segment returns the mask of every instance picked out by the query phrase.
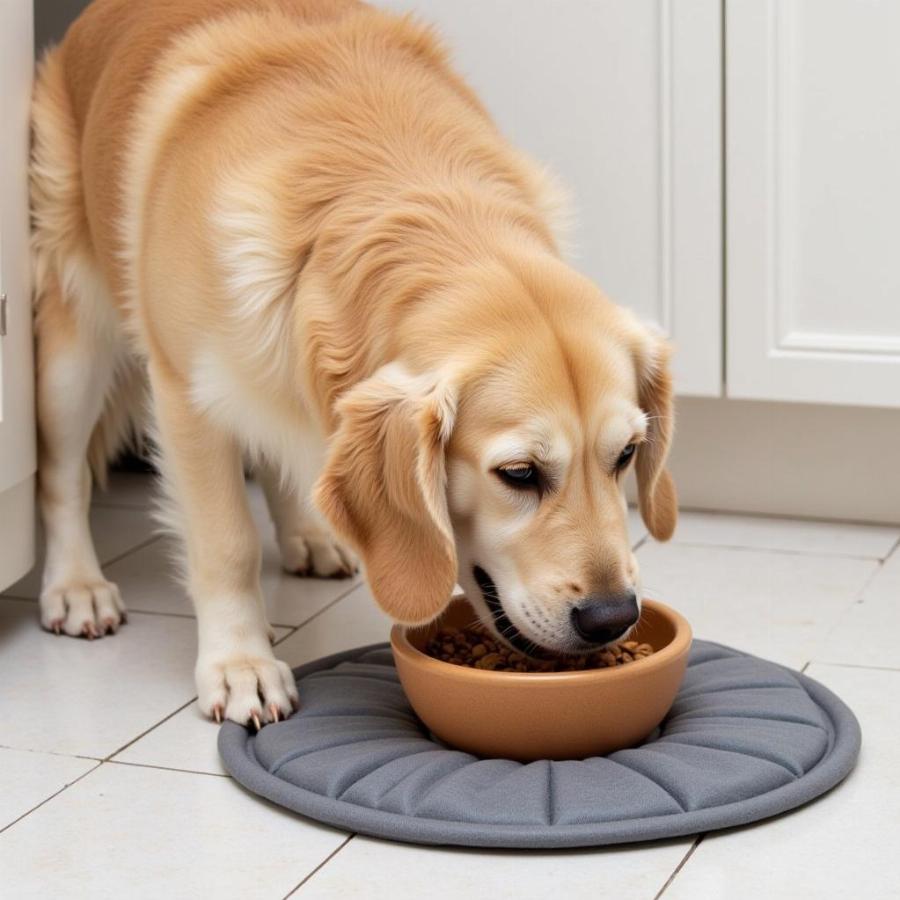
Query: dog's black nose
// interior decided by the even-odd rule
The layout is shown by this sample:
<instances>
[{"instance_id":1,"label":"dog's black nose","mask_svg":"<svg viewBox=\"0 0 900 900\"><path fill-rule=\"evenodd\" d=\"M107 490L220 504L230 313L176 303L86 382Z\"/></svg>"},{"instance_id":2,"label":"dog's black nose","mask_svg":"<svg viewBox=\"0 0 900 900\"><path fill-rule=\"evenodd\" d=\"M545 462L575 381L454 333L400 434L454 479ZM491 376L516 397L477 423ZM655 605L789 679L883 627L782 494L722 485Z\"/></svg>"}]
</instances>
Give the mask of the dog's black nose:
<instances>
[{"instance_id":1,"label":"dog's black nose","mask_svg":"<svg viewBox=\"0 0 900 900\"><path fill-rule=\"evenodd\" d=\"M583 640L593 644L606 644L620 637L633 625L637 622L640 614L635 593L630 591L616 595L599 597L595 596L587 597L571 610L572 623L576 632Z\"/></svg>"}]
</instances>

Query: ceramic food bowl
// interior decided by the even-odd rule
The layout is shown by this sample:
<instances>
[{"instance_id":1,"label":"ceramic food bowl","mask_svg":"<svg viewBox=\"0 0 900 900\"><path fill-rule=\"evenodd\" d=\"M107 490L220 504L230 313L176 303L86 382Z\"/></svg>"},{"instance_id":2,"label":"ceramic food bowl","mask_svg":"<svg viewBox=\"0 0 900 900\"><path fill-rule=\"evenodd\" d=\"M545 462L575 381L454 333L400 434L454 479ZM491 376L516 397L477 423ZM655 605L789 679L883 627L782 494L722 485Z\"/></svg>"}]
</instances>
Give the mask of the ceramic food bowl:
<instances>
[{"instance_id":1,"label":"ceramic food bowl","mask_svg":"<svg viewBox=\"0 0 900 900\"><path fill-rule=\"evenodd\" d=\"M637 745L655 729L671 707L685 672L692 638L690 626L682 616L660 602L643 600L641 621L629 639L652 644L655 652L649 657L618 667L550 673L524 673L471 668L443 662L424 653L429 638L443 626L470 626L476 616L465 598L456 598L438 621L418 630L394 626L390 637L398 675L413 709L435 736L451 746L488 758L505 758L526 761L541 759L581 759Z\"/></svg>"}]
</instances>

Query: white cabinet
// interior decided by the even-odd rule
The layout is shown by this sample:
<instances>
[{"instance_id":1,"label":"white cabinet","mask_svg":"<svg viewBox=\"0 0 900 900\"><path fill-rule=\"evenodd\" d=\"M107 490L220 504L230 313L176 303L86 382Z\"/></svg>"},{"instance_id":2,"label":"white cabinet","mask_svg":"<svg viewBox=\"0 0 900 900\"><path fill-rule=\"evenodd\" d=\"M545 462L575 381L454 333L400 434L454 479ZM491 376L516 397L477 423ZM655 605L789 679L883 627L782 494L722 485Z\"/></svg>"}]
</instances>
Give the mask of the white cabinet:
<instances>
[{"instance_id":1,"label":"white cabinet","mask_svg":"<svg viewBox=\"0 0 900 900\"><path fill-rule=\"evenodd\" d=\"M6 296L5 323L5 335L0 336L0 590L19 578L32 566L34 551L34 510L35 442L30 281L29 277L27 168L29 141L28 119L33 63L32 0L1 0L0 5L0 120L4 124L0 147L0 289Z\"/></svg>"},{"instance_id":2,"label":"white cabinet","mask_svg":"<svg viewBox=\"0 0 900 900\"><path fill-rule=\"evenodd\" d=\"M726 0L727 394L732 397L864 405L900 406L900 3L871 0Z\"/></svg>"},{"instance_id":3,"label":"white cabinet","mask_svg":"<svg viewBox=\"0 0 900 900\"><path fill-rule=\"evenodd\" d=\"M575 216L572 261L615 299L658 323L677 343L676 380L680 393L720 396L722 376L721 201L721 8L719 0L420 0L383 0L382 5L414 13L437 25L449 44L457 67L478 92L502 130L515 144L555 170L572 194Z\"/></svg>"}]
</instances>

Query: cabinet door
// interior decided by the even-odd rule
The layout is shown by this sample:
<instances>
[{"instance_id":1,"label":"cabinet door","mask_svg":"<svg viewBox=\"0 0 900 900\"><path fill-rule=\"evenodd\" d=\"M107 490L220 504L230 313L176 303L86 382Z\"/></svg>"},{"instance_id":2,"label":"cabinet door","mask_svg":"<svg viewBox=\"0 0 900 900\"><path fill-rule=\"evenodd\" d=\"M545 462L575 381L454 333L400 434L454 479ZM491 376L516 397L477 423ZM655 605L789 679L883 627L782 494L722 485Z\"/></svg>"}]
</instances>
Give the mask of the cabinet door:
<instances>
[{"instance_id":1,"label":"cabinet door","mask_svg":"<svg viewBox=\"0 0 900 900\"><path fill-rule=\"evenodd\" d=\"M676 342L676 382L680 393L719 396L722 382L721 199L721 9L719 0L382 0L382 5L413 12L437 25L449 44L457 67L475 88L510 141L558 173L574 199L573 263L596 281L611 298L633 308L642 318L655 321Z\"/></svg>"},{"instance_id":2,"label":"cabinet door","mask_svg":"<svg viewBox=\"0 0 900 900\"><path fill-rule=\"evenodd\" d=\"M726 0L727 207L727 394L735 397L867 405L900 405L900 55L900 3L862 0Z\"/></svg>"},{"instance_id":3,"label":"cabinet door","mask_svg":"<svg viewBox=\"0 0 900 900\"><path fill-rule=\"evenodd\" d=\"M29 145L29 109L33 64L32 0L1 0L0 5L0 119L4 131L0 145L0 289L6 297L4 336L0 337L0 589L19 578L33 564L35 443L31 315L27 173Z\"/></svg>"}]
</instances>

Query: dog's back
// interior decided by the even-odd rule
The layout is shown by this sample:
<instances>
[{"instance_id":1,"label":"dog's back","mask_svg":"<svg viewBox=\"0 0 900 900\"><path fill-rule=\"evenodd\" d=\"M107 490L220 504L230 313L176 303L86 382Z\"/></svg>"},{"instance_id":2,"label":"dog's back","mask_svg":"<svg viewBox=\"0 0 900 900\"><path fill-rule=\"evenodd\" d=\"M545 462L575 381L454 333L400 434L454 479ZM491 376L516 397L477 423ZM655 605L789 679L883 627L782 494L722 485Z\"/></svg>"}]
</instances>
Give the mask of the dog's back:
<instances>
[{"instance_id":1,"label":"dog's back","mask_svg":"<svg viewBox=\"0 0 900 900\"><path fill-rule=\"evenodd\" d=\"M51 50L43 61L36 89L35 118L37 163L43 171L58 171L68 180L67 190L35 199L68 206L55 211L58 216L71 222L86 221L92 246L83 253L96 256L115 298L119 298L119 275L114 261L119 251L117 230L122 216L123 161L127 155L136 109L167 48L193 27L244 12L285 16L298 23L324 24L362 6L355 0L139 0L94 0L68 31L61 45ZM81 231L63 236L76 242L87 236ZM51 215L51 211L39 209L39 214Z\"/></svg>"}]
</instances>

